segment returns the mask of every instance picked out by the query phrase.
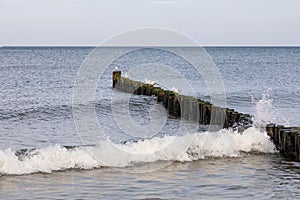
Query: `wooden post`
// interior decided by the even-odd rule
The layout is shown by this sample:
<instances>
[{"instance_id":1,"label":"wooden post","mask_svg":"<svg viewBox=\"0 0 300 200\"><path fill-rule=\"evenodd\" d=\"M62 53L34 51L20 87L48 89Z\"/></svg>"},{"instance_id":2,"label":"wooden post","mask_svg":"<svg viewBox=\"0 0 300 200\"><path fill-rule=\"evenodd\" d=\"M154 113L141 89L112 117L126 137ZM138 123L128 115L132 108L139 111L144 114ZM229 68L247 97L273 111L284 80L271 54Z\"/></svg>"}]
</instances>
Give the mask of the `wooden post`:
<instances>
[{"instance_id":1,"label":"wooden post","mask_svg":"<svg viewBox=\"0 0 300 200\"><path fill-rule=\"evenodd\" d=\"M162 89L158 87L154 87L152 93L152 95L157 96L159 95L159 91L162 90Z\"/></svg>"},{"instance_id":2,"label":"wooden post","mask_svg":"<svg viewBox=\"0 0 300 200\"><path fill-rule=\"evenodd\" d=\"M298 132L297 130L287 129L281 129L280 132L280 151L283 156L288 158L292 158L292 159L296 157L297 152L296 151L296 137L298 136Z\"/></svg>"},{"instance_id":3,"label":"wooden post","mask_svg":"<svg viewBox=\"0 0 300 200\"><path fill-rule=\"evenodd\" d=\"M298 161L300 161L300 136L299 133L296 137L296 156L295 160Z\"/></svg>"},{"instance_id":4,"label":"wooden post","mask_svg":"<svg viewBox=\"0 0 300 200\"><path fill-rule=\"evenodd\" d=\"M174 113L175 117L181 117L181 113L180 100L178 95L176 94L175 93L174 104Z\"/></svg>"},{"instance_id":5,"label":"wooden post","mask_svg":"<svg viewBox=\"0 0 300 200\"><path fill-rule=\"evenodd\" d=\"M298 148L299 148L297 144L298 142L299 131L298 130L294 130L293 134L292 132L292 137L293 149L294 147L293 152L293 159L296 159L297 161L297 154Z\"/></svg>"},{"instance_id":6,"label":"wooden post","mask_svg":"<svg viewBox=\"0 0 300 200\"><path fill-rule=\"evenodd\" d=\"M211 104L209 102L205 102L204 106L203 107L203 124L206 125L210 124L211 114Z\"/></svg>"},{"instance_id":7,"label":"wooden post","mask_svg":"<svg viewBox=\"0 0 300 200\"><path fill-rule=\"evenodd\" d=\"M157 102L163 102L163 99L165 94L164 90L160 90L158 93Z\"/></svg>"},{"instance_id":8,"label":"wooden post","mask_svg":"<svg viewBox=\"0 0 300 200\"><path fill-rule=\"evenodd\" d=\"M175 95L176 94L172 92L168 94L168 108L169 114L174 115L175 111L174 113L175 110L174 107L175 109L174 105Z\"/></svg>"},{"instance_id":9,"label":"wooden post","mask_svg":"<svg viewBox=\"0 0 300 200\"><path fill-rule=\"evenodd\" d=\"M199 114L199 123L202 124L204 123L203 116L203 107L204 103L200 100L198 100Z\"/></svg>"},{"instance_id":10,"label":"wooden post","mask_svg":"<svg viewBox=\"0 0 300 200\"><path fill-rule=\"evenodd\" d=\"M181 118L185 119L186 120L190 119L189 118L189 98L185 96L182 96L181 103Z\"/></svg>"},{"instance_id":11,"label":"wooden post","mask_svg":"<svg viewBox=\"0 0 300 200\"><path fill-rule=\"evenodd\" d=\"M235 111L232 109L227 109L226 114L226 120L227 126L225 127L232 127L233 126L232 117L232 113Z\"/></svg>"},{"instance_id":12,"label":"wooden post","mask_svg":"<svg viewBox=\"0 0 300 200\"><path fill-rule=\"evenodd\" d=\"M268 137L269 135L272 140L274 139L275 129L275 124L273 123L266 125L266 130Z\"/></svg>"},{"instance_id":13,"label":"wooden post","mask_svg":"<svg viewBox=\"0 0 300 200\"><path fill-rule=\"evenodd\" d=\"M286 155L286 154L288 151L288 141L289 143L288 138L289 140L288 135L291 130L292 129L286 128L282 128L281 130L280 128L279 135L279 142L278 146L282 155Z\"/></svg>"},{"instance_id":14,"label":"wooden post","mask_svg":"<svg viewBox=\"0 0 300 200\"><path fill-rule=\"evenodd\" d=\"M169 96L171 92L172 94L172 91L166 90L164 91L163 100L163 104L167 110L169 107Z\"/></svg>"},{"instance_id":15,"label":"wooden post","mask_svg":"<svg viewBox=\"0 0 300 200\"><path fill-rule=\"evenodd\" d=\"M279 134L279 144L278 146L280 150L280 152L283 156L285 153L285 144L284 146L285 142L286 138L285 139L286 134L285 133L286 129L280 129Z\"/></svg>"},{"instance_id":16,"label":"wooden post","mask_svg":"<svg viewBox=\"0 0 300 200\"><path fill-rule=\"evenodd\" d=\"M199 121L199 114L198 103L197 99L193 98L191 106L191 116L190 116L192 121L196 122Z\"/></svg>"},{"instance_id":17,"label":"wooden post","mask_svg":"<svg viewBox=\"0 0 300 200\"><path fill-rule=\"evenodd\" d=\"M280 149L279 145L280 147L280 138L279 140L280 136L280 130L284 128L285 127L281 125L277 125L275 128L274 137L273 141L277 149Z\"/></svg>"},{"instance_id":18,"label":"wooden post","mask_svg":"<svg viewBox=\"0 0 300 200\"><path fill-rule=\"evenodd\" d=\"M120 78L121 80L121 71L114 71L113 74L113 88L115 88L115 86L117 83Z\"/></svg>"},{"instance_id":19,"label":"wooden post","mask_svg":"<svg viewBox=\"0 0 300 200\"><path fill-rule=\"evenodd\" d=\"M146 85L145 95L150 96L152 96L153 86L151 85Z\"/></svg>"}]
</instances>

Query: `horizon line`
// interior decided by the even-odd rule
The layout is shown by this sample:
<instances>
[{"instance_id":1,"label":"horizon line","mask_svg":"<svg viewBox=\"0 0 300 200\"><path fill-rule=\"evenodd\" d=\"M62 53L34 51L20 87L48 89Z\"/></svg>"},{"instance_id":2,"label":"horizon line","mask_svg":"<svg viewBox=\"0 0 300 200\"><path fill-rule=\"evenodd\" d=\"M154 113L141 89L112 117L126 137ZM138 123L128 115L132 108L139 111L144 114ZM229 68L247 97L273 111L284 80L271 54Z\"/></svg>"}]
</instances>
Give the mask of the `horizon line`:
<instances>
[{"instance_id":1,"label":"horizon line","mask_svg":"<svg viewBox=\"0 0 300 200\"><path fill-rule=\"evenodd\" d=\"M65 47L70 48L74 47L75 48L86 48L105 47L300 47L300 45L202 45L196 46L198 45L193 46L189 45L191 46L161 46L157 45L149 46L138 46L134 45L130 46L122 45L119 46L115 45L111 46L107 46L85 45L3 45L5 46L0 46L0 48L13 48L20 47L18 48L35 47L54 47L61 48Z\"/></svg>"}]
</instances>

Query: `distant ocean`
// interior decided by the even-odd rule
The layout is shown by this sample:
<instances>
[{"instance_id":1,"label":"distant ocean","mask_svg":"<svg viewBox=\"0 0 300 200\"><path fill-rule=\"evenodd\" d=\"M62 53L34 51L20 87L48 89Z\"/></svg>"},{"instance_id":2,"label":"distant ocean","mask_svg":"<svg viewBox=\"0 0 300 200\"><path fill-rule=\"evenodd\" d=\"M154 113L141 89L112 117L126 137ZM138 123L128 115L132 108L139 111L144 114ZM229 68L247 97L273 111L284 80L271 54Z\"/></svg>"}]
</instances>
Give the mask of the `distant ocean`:
<instances>
[{"instance_id":1,"label":"distant ocean","mask_svg":"<svg viewBox=\"0 0 300 200\"><path fill-rule=\"evenodd\" d=\"M189 72L189 66L156 49L146 48L119 58L106 70L98 84L97 91L102 91L101 95L96 94L95 109L97 117L101 122L107 125L108 140L102 141L100 146L83 146L74 123L72 109L72 94L77 72L84 60L94 48L90 47L1 47L0 52L0 167L0 199L139 199L212 199L235 198L252 199L285 198L296 199L300 197L300 164L284 160L276 151L274 146L264 131L254 127L247 129L242 135L232 130L222 130L215 132L202 131L179 136L180 140L170 151L160 152L160 148L174 139L174 125L179 119L169 119L168 124L157 136L144 139L124 134L118 130L113 120L109 98L112 93L111 73L116 65L124 73L132 66L140 64L144 60L153 58L153 62L164 63L177 69ZM270 122L287 125L300 126L300 47L205 47L219 70L222 77L227 98L227 106L240 112L253 114L255 123L264 125ZM155 97L131 97L130 114L140 124L148 122L147 114L149 109L146 105L156 105ZM210 97L204 82L191 72L188 78L194 84L196 96L209 101ZM138 156L128 157L119 157L113 150L105 148L109 142L124 151L134 152ZM89 153L89 148L96 148L110 163L102 163ZM179 157L180 146L185 146L190 138L194 138L188 149ZM158 152L149 157L147 152ZM143 173L137 173L141 168Z\"/></svg>"}]
</instances>

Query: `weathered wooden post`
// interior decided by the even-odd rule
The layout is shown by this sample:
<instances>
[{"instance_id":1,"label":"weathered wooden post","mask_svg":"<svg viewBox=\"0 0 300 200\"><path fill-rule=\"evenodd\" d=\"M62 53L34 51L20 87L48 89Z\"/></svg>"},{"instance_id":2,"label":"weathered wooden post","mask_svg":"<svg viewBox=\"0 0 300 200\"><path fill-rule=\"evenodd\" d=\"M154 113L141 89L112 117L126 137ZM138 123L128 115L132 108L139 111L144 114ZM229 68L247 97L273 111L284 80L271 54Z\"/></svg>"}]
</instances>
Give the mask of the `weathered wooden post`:
<instances>
[{"instance_id":1,"label":"weathered wooden post","mask_svg":"<svg viewBox=\"0 0 300 200\"><path fill-rule=\"evenodd\" d=\"M221 114L220 118L221 117L220 119L222 123L223 124L220 123L221 128L223 126L224 129L226 125L226 114L227 108L221 108L221 112L220 110Z\"/></svg>"},{"instance_id":2,"label":"weathered wooden post","mask_svg":"<svg viewBox=\"0 0 300 200\"><path fill-rule=\"evenodd\" d=\"M229 109L228 108L224 108L225 116L223 128L229 128L229 122L228 113Z\"/></svg>"},{"instance_id":3,"label":"weathered wooden post","mask_svg":"<svg viewBox=\"0 0 300 200\"><path fill-rule=\"evenodd\" d=\"M217 118L215 125L218 125L218 127L223 128L223 125L225 124L221 124L224 120L224 116L223 109L220 107L216 107L216 120Z\"/></svg>"},{"instance_id":4,"label":"weathered wooden post","mask_svg":"<svg viewBox=\"0 0 300 200\"><path fill-rule=\"evenodd\" d=\"M280 125L278 125L275 127L274 138L273 140L275 145L277 149L280 149L279 145L280 147L280 130L284 128L284 126Z\"/></svg>"},{"instance_id":5,"label":"weathered wooden post","mask_svg":"<svg viewBox=\"0 0 300 200\"><path fill-rule=\"evenodd\" d=\"M211 109L211 120L210 124L214 125L214 129L217 130L221 128L224 128L224 124L226 109L222 108L218 106L213 106L212 104Z\"/></svg>"},{"instance_id":6,"label":"weathered wooden post","mask_svg":"<svg viewBox=\"0 0 300 200\"><path fill-rule=\"evenodd\" d=\"M288 128L282 128L281 130L280 128L279 135L279 144L278 146L282 155L287 155L287 151L288 152L290 143L289 138L290 131L294 131Z\"/></svg>"},{"instance_id":7,"label":"weathered wooden post","mask_svg":"<svg viewBox=\"0 0 300 200\"><path fill-rule=\"evenodd\" d=\"M245 114L243 114L239 113L239 116L238 123L244 125L242 124L246 124L246 118Z\"/></svg>"},{"instance_id":8,"label":"weathered wooden post","mask_svg":"<svg viewBox=\"0 0 300 200\"><path fill-rule=\"evenodd\" d=\"M198 102L199 116L199 123L202 124L203 124L203 102L199 99L198 98Z\"/></svg>"},{"instance_id":9,"label":"weathered wooden post","mask_svg":"<svg viewBox=\"0 0 300 200\"><path fill-rule=\"evenodd\" d=\"M231 116L232 126L236 123L238 122L238 112L234 111L231 113Z\"/></svg>"},{"instance_id":10,"label":"weathered wooden post","mask_svg":"<svg viewBox=\"0 0 300 200\"><path fill-rule=\"evenodd\" d=\"M191 107L190 113L191 111L190 118L191 120L195 122L199 121L199 113L198 104L198 100L194 98L193 98L190 107L191 105L190 109Z\"/></svg>"},{"instance_id":11,"label":"weathered wooden post","mask_svg":"<svg viewBox=\"0 0 300 200\"><path fill-rule=\"evenodd\" d=\"M167 110L169 107L169 94L172 92L168 90L166 90L164 91L163 100L163 104Z\"/></svg>"},{"instance_id":12,"label":"weathered wooden post","mask_svg":"<svg viewBox=\"0 0 300 200\"><path fill-rule=\"evenodd\" d=\"M218 106L216 106L212 105L211 110L211 114L213 117L211 120L210 124L213 125L219 124L218 123Z\"/></svg>"},{"instance_id":13,"label":"weathered wooden post","mask_svg":"<svg viewBox=\"0 0 300 200\"><path fill-rule=\"evenodd\" d=\"M298 131L297 130L289 129L281 129L280 134L281 146L281 151L282 155L288 158L292 158L292 159L296 157L296 136L298 135Z\"/></svg>"},{"instance_id":14,"label":"weathered wooden post","mask_svg":"<svg viewBox=\"0 0 300 200\"><path fill-rule=\"evenodd\" d=\"M211 114L211 104L208 102L203 102L205 103L203 109L203 115L204 119L203 122L204 120L203 124L206 125L210 124Z\"/></svg>"},{"instance_id":15,"label":"weathered wooden post","mask_svg":"<svg viewBox=\"0 0 300 200\"><path fill-rule=\"evenodd\" d=\"M158 91L157 103L158 102L163 102L164 94L164 90L162 90Z\"/></svg>"},{"instance_id":16,"label":"weathered wooden post","mask_svg":"<svg viewBox=\"0 0 300 200\"><path fill-rule=\"evenodd\" d=\"M145 95L150 96L152 96L153 85L147 84L146 85Z\"/></svg>"},{"instance_id":17,"label":"weathered wooden post","mask_svg":"<svg viewBox=\"0 0 300 200\"><path fill-rule=\"evenodd\" d=\"M296 156L295 160L298 161L300 161L300 136L299 133L296 137Z\"/></svg>"},{"instance_id":18,"label":"weathered wooden post","mask_svg":"<svg viewBox=\"0 0 300 200\"><path fill-rule=\"evenodd\" d=\"M274 140L275 128L275 124L273 123L266 125L266 130L268 137L269 135L271 139Z\"/></svg>"},{"instance_id":19,"label":"weathered wooden post","mask_svg":"<svg viewBox=\"0 0 300 200\"><path fill-rule=\"evenodd\" d=\"M285 133L286 129L280 129L279 134L279 144L278 146L282 155L286 154L285 153L285 144L284 146L286 138L285 136L287 135Z\"/></svg>"},{"instance_id":20,"label":"weathered wooden post","mask_svg":"<svg viewBox=\"0 0 300 200\"><path fill-rule=\"evenodd\" d=\"M226 113L226 117L227 121L226 119L227 127L232 127L234 123L233 122L232 118L234 110L235 109L227 109Z\"/></svg>"},{"instance_id":21,"label":"weathered wooden post","mask_svg":"<svg viewBox=\"0 0 300 200\"><path fill-rule=\"evenodd\" d=\"M299 148L297 144L298 142L299 131L298 130L294 130L294 132L292 134L293 151L293 159L296 159L297 161L297 154L298 148Z\"/></svg>"},{"instance_id":22,"label":"weathered wooden post","mask_svg":"<svg viewBox=\"0 0 300 200\"><path fill-rule=\"evenodd\" d=\"M159 91L162 90L162 89L158 87L154 87L152 91L152 95L157 96L159 95Z\"/></svg>"},{"instance_id":23,"label":"weathered wooden post","mask_svg":"<svg viewBox=\"0 0 300 200\"><path fill-rule=\"evenodd\" d=\"M134 94L139 95L143 94L142 93L142 87L140 86L138 86L136 90L135 89Z\"/></svg>"},{"instance_id":24,"label":"weathered wooden post","mask_svg":"<svg viewBox=\"0 0 300 200\"><path fill-rule=\"evenodd\" d=\"M179 96L178 94L175 94L174 103L174 113L175 117L181 117L181 108Z\"/></svg>"},{"instance_id":25,"label":"weathered wooden post","mask_svg":"<svg viewBox=\"0 0 300 200\"><path fill-rule=\"evenodd\" d=\"M170 114L174 115L175 111L174 113L175 110L174 107L175 109L174 105L175 97L175 93L174 92L170 92L168 95L168 108L169 114Z\"/></svg>"},{"instance_id":26,"label":"weathered wooden post","mask_svg":"<svg viewBox=\"0 0 300 200\"><path fill-rule=\"evenodd\" d=\"M238 112L237 111L236 122L239 126L240 118L241 114Z\"/></svg>"},{"instance_id":27,"label":"weathered wooden post","mask_svg":"<svg viewBox=\"0 0 300 200\"><path fill-rule=\"evenodd\" d=\"M146 85L144 83L141 87L141 95L146 95Z\"/></svg>"},{"instance_id":28,"label":"weathered wooden post","mask_svg":"<svg viewBox=\"0 0 300 200\"><path fill-rule=\"evenodd\" d=\"M180 96L182 97L181 100L181 118L187 120L189 119L189 98L186 96Z\"/></svg>"},{"instance_id":29,"label":"weathered wooden post","mask_svg":"<svg viewBox=\"0 0 300 200\"><path fill-rule=\"evenodd\" d=\"M113 72L113 88L115 88L115 86L117 83L121 78L121 71L116 70L116 71Z\"/></svg>"}]
</instances>

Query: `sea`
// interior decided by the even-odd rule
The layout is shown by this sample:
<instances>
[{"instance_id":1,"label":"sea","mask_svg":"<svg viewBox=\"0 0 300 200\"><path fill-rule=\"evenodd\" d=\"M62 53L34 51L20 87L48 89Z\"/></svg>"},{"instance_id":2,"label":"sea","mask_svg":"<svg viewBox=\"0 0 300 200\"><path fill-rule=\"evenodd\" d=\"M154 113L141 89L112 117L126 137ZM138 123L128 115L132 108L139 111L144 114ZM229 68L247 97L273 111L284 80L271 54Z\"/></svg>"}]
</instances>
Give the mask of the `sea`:
<instances>
[{"instance_id":1,"label":"sea","mask_svg":"<svg viewBox=\"0 0 300 200\"><path fill-rule=\"evenodd\" d=\"M101 47L113 54L121 49L128 48L125 54L114 58L108 65L91 61L90 57L95 47L0 47L0 199L241 199L300 199L300 163L287 160L281 157L264 130L265 124L274 123L289 126L300 126L300 47L205 47L200 49L205 52L216 70L216 77L221 84L226 106L242 113L250 113L253 117L253 125L241 133L235 128L210 131L207 126L201 125L195 129L193 124L171 116L156 101L155 97L125 94L112 88L112 72L118 68L124 77L155 84L161 87L210 101L212 92L207 81L206 74L200 73L185 57L157 47L144 47L131 49L130 47ZM79 104L73 104L78 90L80 95L86 92L92 99L85 99ZM199 50L195 47L175 47L177 53L182 48L187 56ZM193 89L188 91L181 87L184 80ZM110 56L100 54L99 61L104 60ZM98 81L87 78L96 76ZM125 96L127 100L117 99ZM139 69L142 73L134 73Z\"/></svg>"}]
</instances>

